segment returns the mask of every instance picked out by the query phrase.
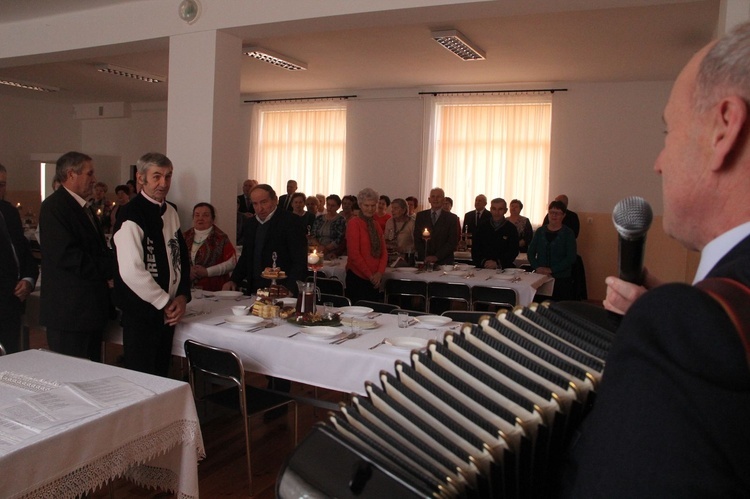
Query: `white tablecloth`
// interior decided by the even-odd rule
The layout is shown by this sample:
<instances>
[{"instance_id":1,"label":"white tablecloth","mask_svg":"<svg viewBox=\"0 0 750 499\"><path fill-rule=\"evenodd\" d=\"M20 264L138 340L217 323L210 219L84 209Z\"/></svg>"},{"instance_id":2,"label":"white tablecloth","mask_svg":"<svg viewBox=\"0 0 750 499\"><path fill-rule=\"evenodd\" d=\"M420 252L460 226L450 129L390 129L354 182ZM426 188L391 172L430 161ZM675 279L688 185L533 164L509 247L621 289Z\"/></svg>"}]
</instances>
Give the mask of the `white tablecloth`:
<instances>
[{"instance_id":1,"label":"white tablecloth","mask_svg":"<svg viewBox=\"0 0 750 499\"><path fill-rule=\"evenodd\" d=\"M431 272L406 272L402 270L387 268L383 279L409 279L430 282L434 281L464 284L470 287L475 286L505 287L514 289L518 294L518 305L525 306L529 305L537 292L551 296L554 283L554 278L540 274L525 272L515 274L505 273L498 274L495 270L487 269L472 269L473 277L465 277L470 273L466 272L453 274L452 272L446 273L437 269ZM513 282L512 277L519 277L521 281Z\"/></svg>"},{"instance_id":2,"label":"white tablecloth","mask_svg":"<svg viewBox=\"0 0 750 499\"><path fill-rule=\"evenodd\" d=\"M197 414L189 385L183 382L158 377L44 351L31 350L0 357L0 373L5 373L0 384L0 407L11 405L21 396L45 390L28 386L24 388L11 381L18 376L58 385L67 382L86 381L118 376L153 391L155 395L139 401L104 410L92 416L46 430L18 444L0 449L0 497L29 497L72 498L105 484L109 480L124 474L135 482L147 487L158 487L176 492L180 498L198 497L197 461L205 455Z\"/></svg>"}]
</instances>

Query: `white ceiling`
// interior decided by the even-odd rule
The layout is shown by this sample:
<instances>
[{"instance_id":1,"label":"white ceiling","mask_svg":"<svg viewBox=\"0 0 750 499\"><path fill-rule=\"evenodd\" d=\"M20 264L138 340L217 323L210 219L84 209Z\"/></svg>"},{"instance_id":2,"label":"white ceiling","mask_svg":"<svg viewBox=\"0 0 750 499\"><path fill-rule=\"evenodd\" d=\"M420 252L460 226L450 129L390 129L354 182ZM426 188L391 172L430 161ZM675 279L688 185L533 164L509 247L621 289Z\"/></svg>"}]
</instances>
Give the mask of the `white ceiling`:
<instances>
[{"instance_id":1,"label":"white ceiling","mask_svg":"<svg viewBox=\"0 0 750 499\"><path fill-rule=\"evenodd\" d=\"M374 89L405 88L423 90L475 88L523 88L588 81L644 81L673 79L690 56L714 36L719 14L719 0L671 3L643 2L641 6L559 12L537 8L537 12L508 14L500 2L447 6L326 18L226 30L249 44L265 47L307 63L308 71L291 72L248 58L242 61L242 94L255 97L328 95ZM44 94L0 86L0 94L74 103L118 101L139 102L167 100L167 85L145 83L95 72L92 65L105 62L168 76L168 38L149 41L100 47L77 58L62 53L58 60L39 64L14 59L12 66L0 59L0 76L60 87L60 93ZM137 0L0 0L0 23L32 19L56 13L90 9ZM430 39L430 30L457 28L485 51L486 61L463 62Z\"/></svg>"}]
</instances>

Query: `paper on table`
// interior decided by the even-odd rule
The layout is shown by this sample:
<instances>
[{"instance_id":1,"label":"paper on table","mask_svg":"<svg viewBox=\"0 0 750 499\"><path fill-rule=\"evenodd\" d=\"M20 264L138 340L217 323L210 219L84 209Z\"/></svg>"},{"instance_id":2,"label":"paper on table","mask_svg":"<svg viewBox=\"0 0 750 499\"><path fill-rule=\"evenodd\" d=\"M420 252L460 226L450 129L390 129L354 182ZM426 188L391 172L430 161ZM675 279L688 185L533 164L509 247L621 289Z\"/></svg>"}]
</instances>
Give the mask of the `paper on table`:
<instances>
[{"instance_id":1,"label":"paper on table","mask_svg":"<svg viewBox=\"0 0 750 499\"><path fill-rule=\"evenodd\" d=\"M154 392L132 382L118 376L83 382L67 383L77 391L86 399L96 404L106 407L111 407L129 402L133 402L153 396Z\"/></svg>"},{"instance_id":2,"label":"paper on table","mask_svg":"<svg viewBox=\"0 0 750 499\"><path fill-rule=\"evenodd\" d=\"M100 406L86 400L70 387L64 386L49 391L25 396L18 399L19 403L15 405L3 408L0 412L0 418L6 418L36 432L61 424L92 415L101 410Z\"/></svg>"}]
</instances>

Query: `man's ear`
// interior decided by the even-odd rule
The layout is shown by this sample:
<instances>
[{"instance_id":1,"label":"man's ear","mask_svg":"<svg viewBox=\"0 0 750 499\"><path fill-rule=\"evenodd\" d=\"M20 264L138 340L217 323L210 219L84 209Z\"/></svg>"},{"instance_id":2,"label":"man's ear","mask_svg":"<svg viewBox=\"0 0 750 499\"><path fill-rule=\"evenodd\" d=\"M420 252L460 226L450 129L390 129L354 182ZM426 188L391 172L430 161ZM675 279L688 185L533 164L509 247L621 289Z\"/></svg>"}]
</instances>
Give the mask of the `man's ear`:
<instances>
[{"instance_id":1,"label":"man's ear","mask_svg":"<svg viewBox=\"0 0 750 499\"><path fill-rule=\"evenodd\" d=\"M712 152L710 166L713 171L718 171L724 166L735 150L737 143L748 120L748 107L744 100L738 96L732 95L723 99L709 112L712 113L712 135L711 140Z\"/></svg>"}]
</instances>

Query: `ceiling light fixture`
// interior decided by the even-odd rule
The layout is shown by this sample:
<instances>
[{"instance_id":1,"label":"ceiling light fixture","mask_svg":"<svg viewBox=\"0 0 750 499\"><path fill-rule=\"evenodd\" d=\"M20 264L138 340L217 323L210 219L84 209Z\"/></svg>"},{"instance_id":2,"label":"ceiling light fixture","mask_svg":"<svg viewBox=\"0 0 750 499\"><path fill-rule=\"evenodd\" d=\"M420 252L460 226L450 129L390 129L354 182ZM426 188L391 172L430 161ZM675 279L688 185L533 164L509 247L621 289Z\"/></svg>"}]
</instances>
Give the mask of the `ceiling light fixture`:
<instances>
[{"instance_id":1,"label":"ceiling light fixture","mask_svg":"<svg viewBox=\"0 0 750 499\"><path fill-rule=\"evenodd\" d=\"M131 78L150 83L160 83L166 81L166 77L147 73L141 71L113 65L109 64L101 64L96 66L97 71Z\"/></svg>"},{"instance_id":2,"label":"ceiling light fixture","mask_svg":"<svg viewBox=\"0 0 750 499\"><path fill-rule=\"evenodd\" d=\"M485 53L470 41L467 37L457 30L442 30L431 32L432 38L445 48L463 60L468 61L485 60Z\"/></svg>"},{"instance_id":3,"label":"ceiling light fixture","mask_svg":"<svg viewBox=\"0 0 750 499\"><path fill-rule=\"evenodd\" d=\"M307 68L307 64L293 59L284 55L274 52L264 48L256 47L243 47L243 53L248 56L268 63L291 71L306 70Z\"/></svg>"},{"instance_id":4,"label":"ceiling light fixture","mask_svg":"<svg viewBox=\"0 0 750 499\"><path fill-rule=\"evenodd\" d=\"M18 80L14 80L0 77L0 84L24 89L31 90L48 93L57 92L60 90L59 88L30 82L26 82Z\"/></svg>"}]
</instances>

